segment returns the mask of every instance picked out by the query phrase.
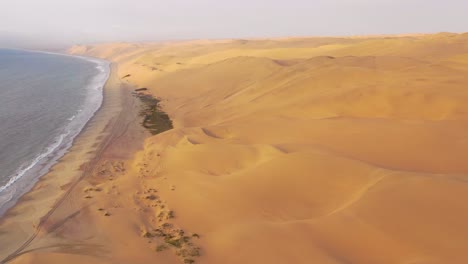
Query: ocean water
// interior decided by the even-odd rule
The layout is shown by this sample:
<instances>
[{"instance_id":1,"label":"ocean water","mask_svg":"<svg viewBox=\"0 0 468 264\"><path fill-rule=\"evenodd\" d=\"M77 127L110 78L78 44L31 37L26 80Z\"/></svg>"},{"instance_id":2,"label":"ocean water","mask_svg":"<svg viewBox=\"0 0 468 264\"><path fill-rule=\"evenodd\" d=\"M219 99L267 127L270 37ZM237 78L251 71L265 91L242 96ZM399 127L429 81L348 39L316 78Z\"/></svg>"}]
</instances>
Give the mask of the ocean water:
<instances>
[{"instance_id":1,"label":"ocean water","mask_svg":"<svg viewBox=\"0 0 468 264\"><path fill-rule=\"evenodd\" d=\"M98 109L102 102L102 89L109 75L109 62L88 58L36 52L0 49L0 214L22 194L32 187L39 177L46 173L50 168L69 148L75 138Z\"/></svg>"}]
</instances>

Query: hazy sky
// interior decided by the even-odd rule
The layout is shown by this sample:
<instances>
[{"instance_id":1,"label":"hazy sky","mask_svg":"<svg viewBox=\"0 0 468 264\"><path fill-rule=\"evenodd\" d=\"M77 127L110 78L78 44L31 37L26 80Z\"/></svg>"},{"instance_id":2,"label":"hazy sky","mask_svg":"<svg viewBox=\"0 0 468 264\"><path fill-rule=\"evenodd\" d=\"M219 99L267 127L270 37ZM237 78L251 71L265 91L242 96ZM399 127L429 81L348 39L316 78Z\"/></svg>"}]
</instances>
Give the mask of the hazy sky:
<instances>
[{"instance_id":1,"label":"hazy sky","mask_svg":"<svg viewBox=\"0 0 468 264\"><path fill-rule=\"evenodd\" d=\"M0 0L0 38L18 38L24 41L67 43L84 43L108 41L136 41L174 39L263 37L274 36L349 35L395 33L418 33L448 31L455 32L468 31L468 0L278 0L115 0Z\"/></svg>"}]
</instances>

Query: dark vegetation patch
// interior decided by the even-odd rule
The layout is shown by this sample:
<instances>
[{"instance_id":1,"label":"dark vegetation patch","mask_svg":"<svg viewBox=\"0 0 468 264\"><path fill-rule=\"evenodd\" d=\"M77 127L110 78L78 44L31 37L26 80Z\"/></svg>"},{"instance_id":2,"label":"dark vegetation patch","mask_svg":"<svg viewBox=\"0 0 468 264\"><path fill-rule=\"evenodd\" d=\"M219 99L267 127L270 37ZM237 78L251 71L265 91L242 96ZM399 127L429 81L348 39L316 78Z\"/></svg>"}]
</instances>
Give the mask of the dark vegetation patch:
<instances>
[{"instance_id":1,"label":"dark vegetation patch","mask_svg":"<svg viewBox=\"0 0 468 264\"><path fill-rule=\"evenodd\" d=\"M140 114L143 118L142 126L147 129L154 135L164 132L173 128L172 122L168 115L163 111L161 109L159 105L160 100L148 94L136 93L136 96L141 100L142 104Z\"/></svg>"},{"instance_id":2,"label":"dark vegetation patch","mask_svg":"<svg viewBox=\"0 0 468 264\"><path fill-rule=\"evenodd\" d=\"M170 224L166 223L157 228L152 231L146 231L142 232L142 236L149 239L156 239L160 238L165 242L156 247L156 251L160 252L170 248L175 250L176 255L180 257L182 260L187 259L192 259L197 257L202 256L201 249L194 244L194 239L200 237L195 234L187 234L184 230L175 228Z\"/></svg>"},{"instance_id":3,"label":"dark vegetation patch","mask_svg":"<svg viewBox=\"0 0 468 264\"><path fill-rule=\"evenodd\" d=\"M181 239L183 238L174 238L167 236L166 235L165 242L168 243L170 245L171 245L177 248L181 248L183 243L185 242Z\"/></svg>"},{"instance_id":4,"label":"dark vegetation patch","mask_svg":"<svg viewBox=\"0 0 468 264\"><path fill-rule=\"evenodd\" d=\"M159 252L166 250L168 248L167 245L163 244L161 244L162 245L158 245L156 248L156 251Z\"/></svg>"}]
</instances>

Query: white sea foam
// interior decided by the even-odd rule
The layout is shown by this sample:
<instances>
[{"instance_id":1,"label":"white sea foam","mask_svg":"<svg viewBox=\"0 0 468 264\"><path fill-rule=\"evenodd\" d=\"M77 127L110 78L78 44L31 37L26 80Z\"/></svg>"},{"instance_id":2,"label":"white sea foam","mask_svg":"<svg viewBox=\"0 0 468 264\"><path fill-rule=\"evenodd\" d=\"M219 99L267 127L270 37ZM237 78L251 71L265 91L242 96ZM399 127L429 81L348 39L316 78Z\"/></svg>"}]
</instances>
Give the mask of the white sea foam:
<instances>
[{"instance_id":1,"label":"white sea foam","mask_svg":"<svg viewBox=\"0 0 468 264\"><path fill-rule=\"evenodd\" d=\"M46 150L33 160L30 164L23 168L20 168L18 172L12 177L10 179L5 185L0 187L0 193L9 187L21 178L25 173L31 169L36 165L43 159L51 154L63 143L63 139L67 136L67 134L63 134L58 137L58 138L53 144L49 146Z\"/></svg>"}]
</instances>

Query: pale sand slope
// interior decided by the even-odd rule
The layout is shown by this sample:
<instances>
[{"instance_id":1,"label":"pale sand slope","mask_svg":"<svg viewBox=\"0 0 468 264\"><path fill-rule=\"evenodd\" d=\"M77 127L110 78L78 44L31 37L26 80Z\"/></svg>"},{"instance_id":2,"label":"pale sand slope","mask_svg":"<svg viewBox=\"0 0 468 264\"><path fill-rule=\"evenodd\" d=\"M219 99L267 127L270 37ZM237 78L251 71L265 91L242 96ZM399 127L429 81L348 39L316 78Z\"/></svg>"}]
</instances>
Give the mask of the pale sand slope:
<instances>
[{"instance_id":1,"label":"pale sand slope","mask_svg":"<svg viewBox=\"0 0 468 264\"><path fill-rule=\"evenodd\" d=\"M363 38L307 38L302 39L201 41L153 44L109 44L90 47L75 47L69 52L106 58L119 63L119 76L138 87L148 87L152 94L163 99L164 108L174 121L175 129L146 139L144 150L126 163L126 172L111 184L94 176L90 183L109 191L110 195L97 195L86 213L73 217L58 236L92 246L90 238L100 237L95 247L81 249L74 252L37 250L17 258L15 263L89 262L130 263L170 263L191 259L201 263L468 263L468 64L468 34L446 34ZM165 207L174 211L175 218L167 220L176 227L201 236L194 243L202 248L200 257L174 257L178 249L154 250L163 241L150 233L164 222L158 215ZM96 208L112 206L112 216L105 218ZM90 227L89 238L77 234ZM151 189L157 190L154 203Z\"/></svg>"}]
</instances>

